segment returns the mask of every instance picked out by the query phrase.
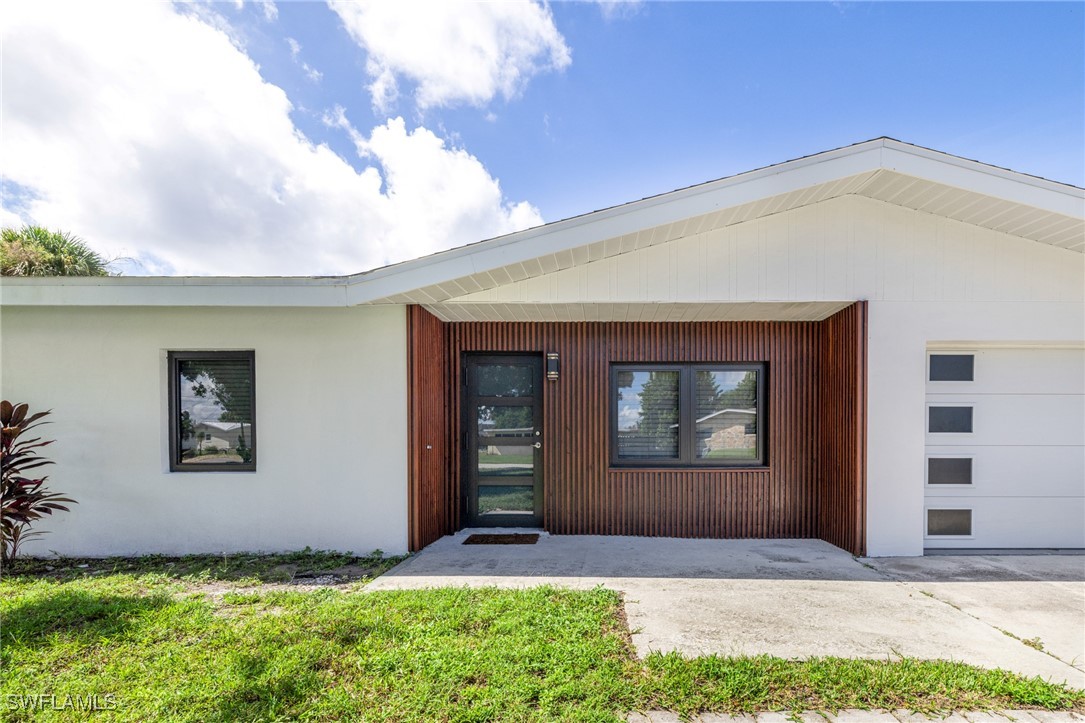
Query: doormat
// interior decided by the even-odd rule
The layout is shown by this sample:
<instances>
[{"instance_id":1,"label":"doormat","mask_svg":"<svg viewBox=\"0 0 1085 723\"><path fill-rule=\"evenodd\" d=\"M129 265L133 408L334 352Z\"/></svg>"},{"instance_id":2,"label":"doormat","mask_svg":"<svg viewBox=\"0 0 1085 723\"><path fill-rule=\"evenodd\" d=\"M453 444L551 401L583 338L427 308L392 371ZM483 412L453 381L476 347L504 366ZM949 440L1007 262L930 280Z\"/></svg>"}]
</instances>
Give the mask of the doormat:
<instances>
[{"instance_id":1,"label":"doormat","mask_svg":"<svg viewBox=\"0 0 1085 723\"><path fill-rule=\"evenodd\" d=\"M535 544L539 538L539 534L522 534L514 533L512 534L472 534L467 537L462 544L469 545L491 545L514 544Z\"/></svg>"}]
</instances>

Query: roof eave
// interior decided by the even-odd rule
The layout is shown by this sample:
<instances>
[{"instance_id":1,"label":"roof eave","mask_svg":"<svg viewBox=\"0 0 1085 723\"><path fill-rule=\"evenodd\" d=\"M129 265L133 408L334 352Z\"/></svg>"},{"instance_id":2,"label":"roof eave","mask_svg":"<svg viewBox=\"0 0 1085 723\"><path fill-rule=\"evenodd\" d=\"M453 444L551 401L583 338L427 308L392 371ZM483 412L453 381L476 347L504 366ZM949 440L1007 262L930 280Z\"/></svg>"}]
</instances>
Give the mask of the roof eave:
<instances>
[{"instance_id":1,"label":"roof eave","mask_svg":"<svg viewBox=\"0 0 1085 723\"><path fill-rule=\"evenodd\" d=\"M988 195L1072 218L1085 218L1085 190L1076 187L885 138L878 138L701 184L357 274L326 277L205 277L5 278L0 281L0 305L283 306L349 306L377 302L438 283L496 269L611 238L842 179L886 170Z\"/></svg>"},{"instance_id":2,"label":"roof eave","mask_svg":"<svg viewBox=\"0 0 1085 723\"><path fill-rule=\"evenodd\" d=\"M1083 189L886 138L879 138L629 203L348 277L348 304L373 302L444 281L495 269L651 227L869 172L888 170L1030 206L1047 212L1078 218L1085 216L1085 193Z\"/></svg>"},{"instance_id":3,"label":"roof eave","mask_svg":"<svg viewBox=\"0 0 1085 723\"><path fill-rule=\"evenodd\" d=\"M375 270L348 278L348 303L356 304L377 300L429 285L439 279L452 279L529 260L544 255L572 249L598 241L745 203L876 170L881 167L882 140L809 157L606 209Z\"/></svg>"}]
</instances>

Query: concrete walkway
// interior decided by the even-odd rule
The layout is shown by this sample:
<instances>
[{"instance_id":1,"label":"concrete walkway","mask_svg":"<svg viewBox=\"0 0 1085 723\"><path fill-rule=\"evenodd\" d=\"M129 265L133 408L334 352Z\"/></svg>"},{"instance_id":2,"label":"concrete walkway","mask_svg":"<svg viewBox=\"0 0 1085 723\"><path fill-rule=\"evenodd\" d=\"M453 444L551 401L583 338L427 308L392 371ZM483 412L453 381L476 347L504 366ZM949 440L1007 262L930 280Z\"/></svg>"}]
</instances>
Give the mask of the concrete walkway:
<instances>
[{"instance_id":1,"label":"concrete walkway","mask_svg":"<svg viewBox=\"0 0 1085 723\"><path fill-rule=\"evenodd\" d=\"M691 656L706 654L741 655L768 654L788 658L831 656L858 658L907 657L956 660L991 668L1000 668L1085 688L1085 556L976 557L972 556L857 560L838 548L817 540L697 540L596 536L542 536L536 545L462 545L469 530L439 540L370 584L369 590L453 585L519 587L547 584L583 589L601 585L622 591L637 653L678 651Z\"/></svg>"},{"instance_id":2,"label":"concrete walkway","mask_svg":"<svg viewBox=\"0 0 1085 723\"><path fill-rule=\"evenodd\" d=\"M797 718L802 723L1008 723L1015 721L1021 723L1085 723L1085 717L1069 712L1012 710L993 713L968 711L930 717L901 710L889 712L882 711L845 710L835 714L816 712L802 712ZM702 714L691 720L696 723L787 723L797 720L793 715L777 712L730 715L712 714ZM653 711L646 713L633 713L626 719L631 723L679 723L680 719L674 712Z\"/></svg>"}]
</instances>

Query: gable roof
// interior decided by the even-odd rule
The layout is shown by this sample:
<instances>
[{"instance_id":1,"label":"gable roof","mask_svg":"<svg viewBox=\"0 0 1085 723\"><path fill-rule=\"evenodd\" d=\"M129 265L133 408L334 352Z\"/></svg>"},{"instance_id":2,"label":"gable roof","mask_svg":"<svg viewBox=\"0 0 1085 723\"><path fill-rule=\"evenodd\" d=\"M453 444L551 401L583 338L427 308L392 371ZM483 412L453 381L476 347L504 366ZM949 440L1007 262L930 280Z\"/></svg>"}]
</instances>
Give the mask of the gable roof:
<instances>
[{"instance_id":1,"label":"gable roof","mask_svg":"<svg viewBox=\"0 0 1085 723\"><path fill-rule=\"evenodd\" d=\"M431 304L709 230L756 219L842 196L856 195L932 214L1079 253L1085 253L1085 193L1083 189L886 138L879 138L697 185L358 274L336 277L211 277L5 278L0 285L0 303L17 305L351 306L362 304L414 303Z\"/></svg>"}]
</instances>

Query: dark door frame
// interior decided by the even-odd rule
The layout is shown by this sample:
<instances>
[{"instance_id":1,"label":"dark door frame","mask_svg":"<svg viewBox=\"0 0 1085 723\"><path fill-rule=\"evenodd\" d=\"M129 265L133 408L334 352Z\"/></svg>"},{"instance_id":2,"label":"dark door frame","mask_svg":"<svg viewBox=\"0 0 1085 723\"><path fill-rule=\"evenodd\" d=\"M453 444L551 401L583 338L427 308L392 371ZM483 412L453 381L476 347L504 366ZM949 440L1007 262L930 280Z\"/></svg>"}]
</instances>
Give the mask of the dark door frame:
<instances>
[{"instance_id":1,"label":"dark door frame","mask_svg":"<svg viewBox=\"0 0 1085 723\"><path fill-rule=\"evenodd\" d=\"M543 445L547 442L543 437L543 357L541 353L464 352L461 361L463 391L460 411L462 430L460 461L462 473L461 503L463 512L464 527L543 527ZM478 437L477 408L481 405L504 406L532 406L532 422L535 433L531 441L533 445L533 514L476 514L480 482L478 471ZM529 397L492 397L478 395L477 372L479 366L489 364L524 364L529 362L533 368L533 394Z\"/></svg>"}]
</instances>

